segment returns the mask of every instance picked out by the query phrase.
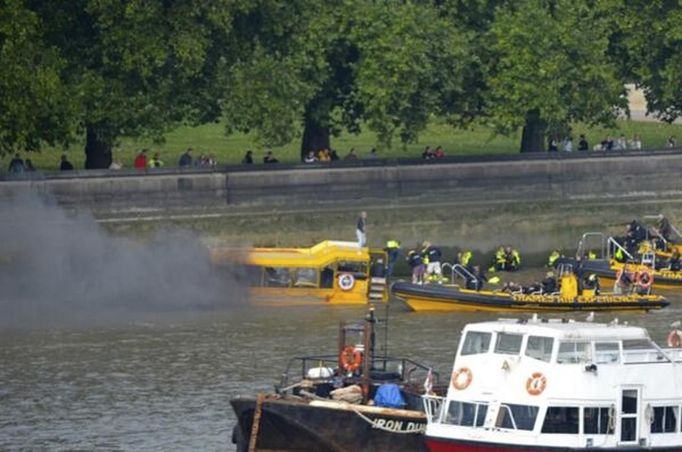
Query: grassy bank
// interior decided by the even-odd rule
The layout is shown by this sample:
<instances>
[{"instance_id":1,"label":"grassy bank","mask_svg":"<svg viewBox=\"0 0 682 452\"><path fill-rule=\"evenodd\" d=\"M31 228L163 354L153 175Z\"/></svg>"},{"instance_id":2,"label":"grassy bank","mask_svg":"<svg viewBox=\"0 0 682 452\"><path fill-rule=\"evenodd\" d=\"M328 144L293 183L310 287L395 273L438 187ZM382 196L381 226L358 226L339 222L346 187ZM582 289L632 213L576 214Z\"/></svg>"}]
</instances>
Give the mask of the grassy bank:
<instances>
[{"instance_id":1,"label":"grassy bank","mask_svg":"<svg viewBox=\"0 0 682 452\"><path fill-rule=\"evenodd\" d=\"M380 157L400 158L405 157L418 157L425 146L443 146L447 155L492 154L516 154L519 148L520 134L505 136L495 135L491 129L483 126L476 126L466 130L459 130L435 120L420 136L419 142L405 145L396 141L390 149L378 147L375 134L368 131L355 135L346 134L333 139L332 144L342 158L350 148L355 148L360 158L367 155L370 149L377 146ZM182 152L189 147L195 148L195 156L205 153L214 154L220 164L239 164L246 149L253 149L256 162L260 162L266 148L251 135L237 134L225 137L223 125L209 124L198 127L181 127L166 135L166 142L160 145L151 142L123 138L114 151L114 160L130 168L137 151L147 147L151 153L159 151L166 166L174 166ZM619 121L615 129L579 126L574 128L574 145L577 145L577 137L584 132L591 146L609 135L616 137L623 133L629 140L633 135L639 135L646 149L664 148L669 136L676 135L682 142L682 126L648 122ZM30 157L37 169L54 170L58 168L62 148L48 148L39 153L25 154L21 157ZM298 141L283 147L269 147L281 162L298 162L300 145ZM84 160L83 143L76 143L65 152L76 168L82 168ZM11 156L4 156L0 161L0 170L6 171Z\"/></svg>"}]
</instances>

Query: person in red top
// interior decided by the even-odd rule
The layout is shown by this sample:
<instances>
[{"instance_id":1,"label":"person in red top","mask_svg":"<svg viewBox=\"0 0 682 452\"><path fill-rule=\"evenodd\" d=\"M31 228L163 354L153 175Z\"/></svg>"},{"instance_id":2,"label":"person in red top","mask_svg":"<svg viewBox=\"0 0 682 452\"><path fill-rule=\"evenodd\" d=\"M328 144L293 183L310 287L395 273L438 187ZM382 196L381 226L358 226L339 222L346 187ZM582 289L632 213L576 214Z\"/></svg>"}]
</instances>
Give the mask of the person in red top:
<instances>
[{"instance_id":1,"label":"person in red top","mask_svg":"<svg viewBox=\"0 0 682 452\"><path fill-rule=\"evenodd\" d=\"M140 152L139 152L134 161L134 168L139 169L145 169L147 166L147 154L146 156L147 151L148 150L144 149Z\"/></svg>"}]
</instances>

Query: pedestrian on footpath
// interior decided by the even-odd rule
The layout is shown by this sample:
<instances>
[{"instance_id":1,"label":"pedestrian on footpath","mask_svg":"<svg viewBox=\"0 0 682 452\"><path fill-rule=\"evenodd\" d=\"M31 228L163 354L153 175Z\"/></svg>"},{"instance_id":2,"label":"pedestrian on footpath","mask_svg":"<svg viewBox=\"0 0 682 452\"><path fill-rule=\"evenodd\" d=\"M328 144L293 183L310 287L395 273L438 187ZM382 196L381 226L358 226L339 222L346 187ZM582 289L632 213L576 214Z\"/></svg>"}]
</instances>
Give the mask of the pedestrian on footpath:
<instances>
[{"instance_id":1,"label":"pedestrian on footpath","mask_svg":"<svg viewBox=\"0 0 682 452\"><path fill-rule=\"evenodd\" d=\"M367 213L363 210L357 220L356 227L356 234L359 246L362 247L366 246L367 241L366 232L366 225Z\"/></svg>"}]
</instances>

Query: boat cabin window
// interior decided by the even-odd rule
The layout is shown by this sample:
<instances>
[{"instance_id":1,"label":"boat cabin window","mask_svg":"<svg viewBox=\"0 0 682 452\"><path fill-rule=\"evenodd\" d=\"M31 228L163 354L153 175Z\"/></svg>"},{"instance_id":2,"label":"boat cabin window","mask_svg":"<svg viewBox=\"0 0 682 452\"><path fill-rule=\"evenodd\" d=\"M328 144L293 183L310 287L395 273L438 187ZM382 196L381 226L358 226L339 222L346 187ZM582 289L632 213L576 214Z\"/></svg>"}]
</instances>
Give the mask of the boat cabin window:
<instances>
[{"instance_id":1,"label":"boat cabin window","mask_svg":"<svg viewBox=\"0 0 682 452\"><path fill-rule=\"evenodd\" d=\"M677 431L678 406L661 406L659 407L653 407L653 418L651 422L651 433L673 433Z\"/></svg>"},{"instance_id":2,"label":"boat cabin window","mask_svg":"<svg viewBox=\"0 0 682 452\"><path fill-rule=\"evenodd\" d=\"M269 287L289 287L290 283L290 276L289 269L285 268L265 267L264 272L264 286Z\"/></svg>"},{"instance_id":3,"label":"boat cabin window","mask_svg":"<svg viewBox=\"0 0 682 452\"><path fill-rule=\"evenodd\" d=\"M317 274L317 270L313 268L297 268L293 270L293 287L318 287Z\"/></svg>"},{"instance_id":4,"label":"boat cabin window","mask_svg":"<svg viewBox=\"0 0 682 452\"><path fill-rule=\"evenodd\" d=\"M502 333L498 333L495 348L495 353L504 354L517 354L520 352L523 335L517 334Z\"/></svg>"},{"instance_id":5,"label":"boat cabin window","mask_svg":"<svg viewBox=\"0 0 682 452\"><path fill-rule=\"evenodd\" d=\"M554 340L552 337L533 336L529 336L526 347L525 354L527 356L542 361L549 362L551 358Z\"/></svg>"},{"instance_id":6,"label":"boat cabin window","mask_svg":"<svg viewBox=\"0 0 682 452\"><path fill-rule=\"evenodd\" d=\"M445 423L455 425L464 426L479 427L483 426L486 417L488 405L484 403L470 403L455 401L451 401L445 418Z\"/></svg>"},{"instance_id":7,"label":"boat cabin window","mask_svg":"<svg viewBox=\"0 0 682 452\"><path fill-rule=\"evenodd\" d=\"M570 364L591 362L591 346L590 342L560 342L557 359L557 363L562 364Z\"/></svg>"},{"instance_id":8,"label":"boat cabin window","mask_svg":"<svg viewBox=\"0 0 682 452\"><path fill-rule=\"evenodd\" d=\"M651 344L649 340L645 339L634 339L630 340L623 340L623 350L648 350L654 348Z\"/></svg>"},{"instance_id":9,"label":"boat cabin window","mask_svg":"<svg viewBox=\"0 0 682 452\"><path fill-rule=\"evenodd\" d=\"M615 410L609 407L585 407L583 410L583 414L584 434L614 434L615 417Z\"/></svg>"},{"instance_id":10,"label":"boat cabin window","mask_svg":"<svg viewBox=\"0 0 682 452\"><path fill-rule=\"evenodd\" d=\"M492 335L491 333L470 331L466 334L462 350L460 355L469 355L487 353L489 349Z\"/></svg>"},{"instance_id":11,"label":"boat cabin window","mask_svg":"<svg viewBox=\"0 0 682 452\"><path fill-rule=\"evenodd\" d=\"M338 272L344 272L353 273L356 278L359 274L366 275L367 273L367 263L363 262L338 261Z\"/></svg>"},{"instance_id":12,"label":"boat cabin window","mask_svg":"<svg viewBox=\"0 0 682 452\"><path fill-rule=\"evenodd\" d=\"M618 342L595 342L595 362L598 364L614 364L619 363L620 359L619 344Z\"/></svg>"},{"instance_id":13,"label":"boat cabin window","mask_svg":"<svg viewBox=\"0 0 682 452\"><path fill-rule=\"evenodd\" d=\"M501 403L495 426L499 428L519 430L533 430L538 411L538 406L533 406L510 404L502 404Z\"/></svg>"},{"instance_id":14,"label":"boat cabin window","mask_svg":"<svg viewBox=\"0 0 682 452\"><path fill-rule=\"evenodd\" d=\"M543 433L560 434L579 434L579 407L554 407L550 406L547 409L541 432Z\"/></svg>"}]
</instances>

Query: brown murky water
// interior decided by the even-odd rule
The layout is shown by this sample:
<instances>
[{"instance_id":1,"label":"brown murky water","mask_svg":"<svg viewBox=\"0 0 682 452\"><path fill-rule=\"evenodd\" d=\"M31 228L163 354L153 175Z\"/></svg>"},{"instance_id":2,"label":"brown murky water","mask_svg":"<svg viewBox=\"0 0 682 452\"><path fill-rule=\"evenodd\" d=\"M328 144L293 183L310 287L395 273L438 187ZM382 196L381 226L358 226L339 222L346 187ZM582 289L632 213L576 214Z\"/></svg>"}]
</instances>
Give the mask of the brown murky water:
<instances>
[{"instance_id":1,"label":"brown murky water","mask_svg":"<svg viewBox=\"0 0 682 452\"><path fill-rule=\"evenodd\" d=\"M245 307L217 312L177 313L116 327L79 328L21 331L0 331L0 449L31 449L222 450L231 449L231 430L235 420L228 403L232 396L271 389L285 367L289 357L294 355L334 352L339 320L357 320L365 314L365 308L299 307ZM397 304L390 307L390 354L408 356L429 364L448 376L461 328L468 322L493 319L500 316L484 314L414 314ZM597 314L597 321L609 321L618 316L620 320L647 327L655 340L664 341L671 321L682 318L682 301L680 297L667 310L645 314Z\"/></svg>"}]
</instances>

